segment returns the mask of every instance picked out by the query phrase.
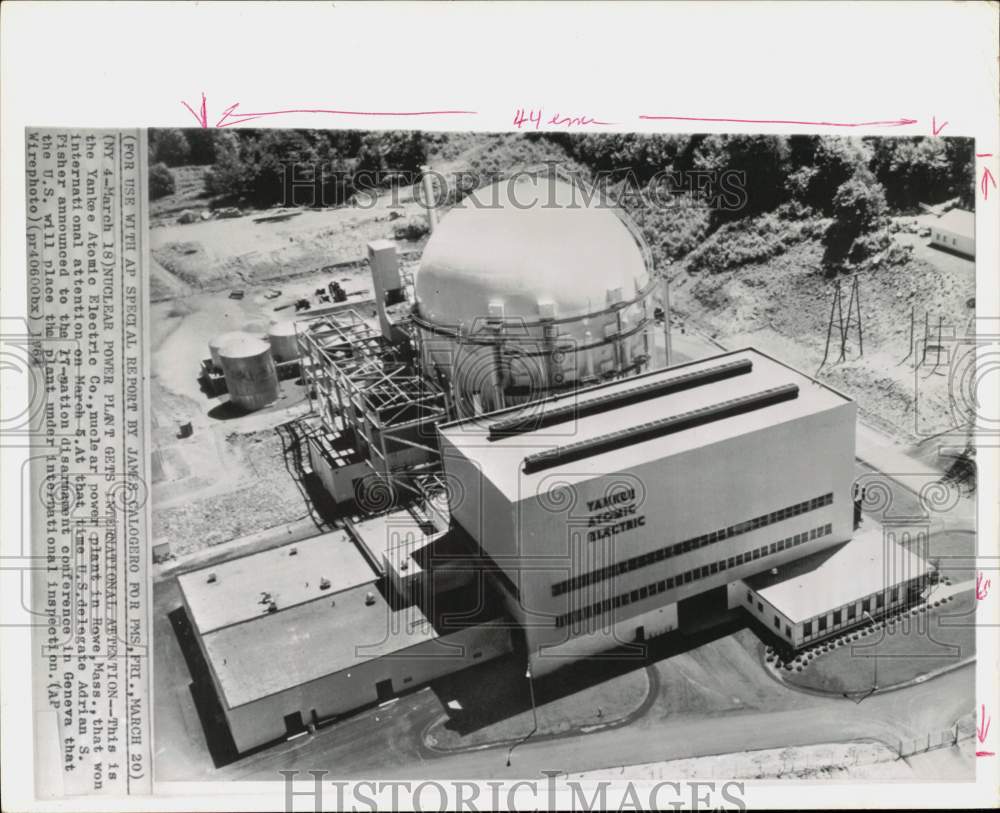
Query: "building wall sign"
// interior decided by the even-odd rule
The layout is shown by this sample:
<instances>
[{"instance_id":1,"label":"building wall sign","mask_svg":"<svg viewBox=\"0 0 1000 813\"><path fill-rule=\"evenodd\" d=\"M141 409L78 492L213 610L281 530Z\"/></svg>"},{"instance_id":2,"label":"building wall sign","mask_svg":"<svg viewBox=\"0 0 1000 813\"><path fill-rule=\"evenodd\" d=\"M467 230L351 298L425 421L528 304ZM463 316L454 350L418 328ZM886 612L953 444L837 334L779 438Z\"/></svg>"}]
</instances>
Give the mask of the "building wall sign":
<instances>
[{"instance_id":1,"label":"building wall sign","mask_svg":"<svg viewBox=\"0 0 1000 813\"><path fill-rule=\"evenodd\" d=\"M637 515L638 507L635 488L628 488L595 500L587 500L587 506L590 513L587 526L592 529L587 534L587 542L594 542L645 526L646 515Z\"/></svg>"}]
</instances>

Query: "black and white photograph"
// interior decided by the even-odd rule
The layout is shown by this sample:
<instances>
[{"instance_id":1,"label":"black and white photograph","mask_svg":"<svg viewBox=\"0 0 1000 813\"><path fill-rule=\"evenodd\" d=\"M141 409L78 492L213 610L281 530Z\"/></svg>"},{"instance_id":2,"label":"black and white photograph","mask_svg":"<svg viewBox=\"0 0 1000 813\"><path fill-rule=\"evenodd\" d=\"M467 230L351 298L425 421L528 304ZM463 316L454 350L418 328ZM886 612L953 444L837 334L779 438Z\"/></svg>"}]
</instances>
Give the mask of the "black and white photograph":
<instances>
[{"instance_id":1,"label":"black and white photograph","mask_svg":"<svg viewBox=\"0 0 1000 813\"><path fill-rule=\"evenodd\" d=\"M21 813L312 811L983 809L997 807L1000 584L1000 4L992 0L557 2L406 0L319 2L9 0L0 6L0 808Z\"/></svg>"},{"instance_id":2,"label":"black and white photograph","mask_svg":"<svg viewBox=\"0 0 1000 813\"><path fill-rule=\"evenodd\" d=\"M278 769L325 769L330 775L528 777L547 767L590 779L629 767L630 777L967 780L975 774L974 614L977 598L974 347L975 285L975 144L968 138L533 133L525 110L526 133L162 129L149 132L154 700L156 775L169 780L276 779Z\"/></svg>"}]
</instances>

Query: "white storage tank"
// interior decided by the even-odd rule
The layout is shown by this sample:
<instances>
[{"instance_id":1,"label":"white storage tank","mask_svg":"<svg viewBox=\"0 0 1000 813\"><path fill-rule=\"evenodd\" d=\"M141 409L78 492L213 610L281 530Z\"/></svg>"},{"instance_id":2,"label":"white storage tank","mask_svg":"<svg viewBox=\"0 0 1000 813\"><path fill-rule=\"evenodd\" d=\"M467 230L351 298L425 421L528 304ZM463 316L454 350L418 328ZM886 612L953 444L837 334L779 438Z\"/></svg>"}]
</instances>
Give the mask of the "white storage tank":
<instances>
[{"instance_id":1,"label":"white storage tank","mask_svg":"<svg viewBox=\"0 0 1000 813\"><path fill-rule=\"evenodd\" d=\"M229 331L216 336L211 339L208 346L212 362L216 369L221 369L222 366L219 353L220 347L227 342L236 339L244 337L250 337L250 334L243 331Z\"/></svg>"},{"instance_id":2,"label":"white storage tank","mask_svg":"<svg viewBox=\"0 0 1000 813\"><path fill-rule=\"evenodd\" d=\"M270 345L274 361L278 363L300 359L297 341L297 324L292 320L273 320L268 332L268 341Z\"/></svg>"},{"instance_id":3,"label":"white storage tank","mask_svg":"<svg viewBox=\"0 0 1000 813\"><path fill-rule=\"evenodd\" d=\"M270 346L266 341L244 334L230 339L219 347L219 355L229 394L231 403L247 411L257 410L267 406L279 398L278 377Z\"/></svg>"}]
</instances>

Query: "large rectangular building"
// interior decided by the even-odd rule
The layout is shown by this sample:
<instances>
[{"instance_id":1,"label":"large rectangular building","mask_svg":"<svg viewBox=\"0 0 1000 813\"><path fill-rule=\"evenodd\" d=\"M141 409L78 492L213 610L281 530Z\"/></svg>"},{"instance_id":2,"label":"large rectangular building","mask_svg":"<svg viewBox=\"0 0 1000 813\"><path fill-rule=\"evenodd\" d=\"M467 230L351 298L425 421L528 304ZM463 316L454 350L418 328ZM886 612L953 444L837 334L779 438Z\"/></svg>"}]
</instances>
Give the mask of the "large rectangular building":
<instances>
[{"instance_id":1,"label":"large rectangular building","mask_svg":"<svg viewBox=\"0 0 1000 813\"><path fill-rule=\"evenodd\" d=\"M751 348L440 426L445 472L453 484L452 515L497 568L510 611L523 627L534 674L544 673L575 659L675 629L696 626L706 607L703 594L712 593L726 606L726 585L850 539L854 528L852 499L856 409L854 402L815 380Z\"/></svg>"}]
</instances>

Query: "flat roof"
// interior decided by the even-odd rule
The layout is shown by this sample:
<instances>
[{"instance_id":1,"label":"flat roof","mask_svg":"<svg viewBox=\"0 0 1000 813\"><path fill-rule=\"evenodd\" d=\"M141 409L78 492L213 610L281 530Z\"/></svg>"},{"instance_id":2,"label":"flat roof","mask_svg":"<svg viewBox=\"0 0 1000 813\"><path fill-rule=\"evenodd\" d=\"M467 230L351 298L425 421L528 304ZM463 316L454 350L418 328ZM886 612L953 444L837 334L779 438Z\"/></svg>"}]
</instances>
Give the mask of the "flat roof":
<instances>
[{"instance_id":1,"label":"flat roof","mask_svg":"<svg viewBox=\"0 0 1000 813\"><path fill-rule=\"evenodd\" d=\"M384 555L392 565L396 565L446 532L425 529L422 522L406 508L395 510L387 513L350 521L350 529L360 545L364 547L372 558L380 562ZM419 566L414 562L415 567L419 570Z\"/></svg>"},{"instance_id":2,"label":"flat roof","mask_svg":"<svg viewBox=\"0 0 1000 813\"><path fill-rule=\"evenodd\" d=\"M573 475L601 476L838 407L852 402L834 389L754 349L748 348L579 390L571 394L551 397L529 404L439 426L443 438L475 460L483 475L512 500L523 494L535 494L534 486L551 473L543 469L524 474L523 461L529 456L631 430L643 424L701 411L709 412L725 402L737 401L790 385L798 386L797 396L734 413L725 413L692 427L684 426L615 448L614 442L572 461ZM622 402L589 414L571 413L566 420L512 434L490 433L490 426L521 416L539 414L596 400L614 401L613 394L622 394ZM687 378L744 360L751 361L751 371L707 380L682 388L630 401L628 392L660 382Z\"/></svg>"},{"instance_id":3,"label":"flat roof","mask_svg":"<svg viewBox=\"0 0 1000 813\"><path fill-rule=\"evenodd\" d=\"M377 576L345 530L336 531L266 550L186 573L177 578L186 601L195 629L203 635L215 630L255 618L267 612L267 605L260 600L265 592L283 609L331 595L376 580ZM331 583L327 589L320 590L320 581L325 578ZM214 574L216 580L208 582L209 574Z\"/></svg>"},{"instance_id":4,"label":"flat roof","mask_svg":"<svg viewBox=\"0 0 1000 813\"><path fill-rule=\"evenodd\" d=\"M777 573L766 572L744 579L744 584L795 624L863 598L926 573L931 568L925 560L893 541L886 541L881 527L866 520L867 527L859 532L848 542L820 551L777 568Z\"/></svg>"},{"instance_id":5,"label":"flat roof","mask_svg":"<svg viewBox=\"0 0 1000 813\"><path fill-rule=\"evenodd\" d=\"M392 610L377 589L369 585L361 585L333 596L303 604L220 629L204 636L202 640L227 706L233 708L332 674L360 666L364 663L437 638L438 634L418 607L411 606L401 610ZM365 604L368 593L374 596L373 604ZM441 654L451 651L442 647Z\"/></svg>"},{"instance_id":6,"label":"flat roof","mask_svg":"<svg viewBox=\"0 0 1000 813\"><path fill-rule=\"evenodd\" d=\"M975 213L969 211L955 208L941 215L933 225L939 229L947 230L959 235L974 238L975 234Z\"/></svg>"}]
</instances>

